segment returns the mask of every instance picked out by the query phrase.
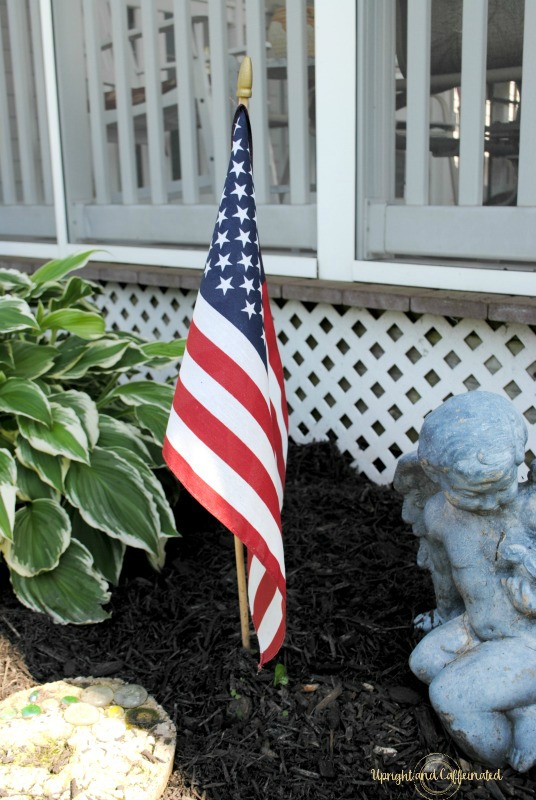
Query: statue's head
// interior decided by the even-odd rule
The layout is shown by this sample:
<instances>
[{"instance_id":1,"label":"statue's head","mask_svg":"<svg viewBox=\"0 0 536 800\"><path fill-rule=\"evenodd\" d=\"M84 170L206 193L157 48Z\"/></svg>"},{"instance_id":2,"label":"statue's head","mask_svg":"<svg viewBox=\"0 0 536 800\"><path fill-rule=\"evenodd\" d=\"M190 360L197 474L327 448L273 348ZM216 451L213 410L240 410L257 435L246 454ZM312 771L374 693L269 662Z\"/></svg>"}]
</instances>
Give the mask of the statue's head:
<instances>
[{"instance_id":1,"label":"statue's head","mask_svg":"<svg viewBox=\"0 0 536 800\"><path fill-rule=\"evenodd\" d=\"M490 511L513 500L517 493L518 483L518 466L523 462L527 435L527 430L523 418L506 398L490 392L472 391L449 399L425 418L419 438L418 457L424 471L434 480L438 482L452 504L467 510L477 511Z\"/></svg>"}]
</instances>

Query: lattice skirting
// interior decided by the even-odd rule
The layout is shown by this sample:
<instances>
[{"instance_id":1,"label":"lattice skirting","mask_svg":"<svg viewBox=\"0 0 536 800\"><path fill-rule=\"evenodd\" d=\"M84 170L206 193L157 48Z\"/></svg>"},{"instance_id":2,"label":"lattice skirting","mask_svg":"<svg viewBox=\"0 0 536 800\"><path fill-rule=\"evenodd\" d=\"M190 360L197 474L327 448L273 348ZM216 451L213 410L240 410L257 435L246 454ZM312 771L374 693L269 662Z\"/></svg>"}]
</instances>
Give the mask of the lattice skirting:
<instances>
[{"instance_id":1,"label":"lattice skirting","mask_svg":"<svg viewBox=\"0 0 536 800\"><path fill-rule=\"evenodd\" d=\"M282 300L271 305L285 371L291 435L299 444L329 438L353 458L356 467L376 483L390 483L399 455L415 449L424 416L451 395L478 388L508 396L527 421L529 435L527 460L533 459L536 448L536 404L534 393L536 374L536 328L527 325L493 323L480 320L446 318L433 315L336 307L323 303L316 304ZM148 338L166 339L186 335L197 293L192 291L107 283L99 303L107 311L108 323ZM160 380L173 377L170 371L153 375Z\"/></svg>"}]
</instances>

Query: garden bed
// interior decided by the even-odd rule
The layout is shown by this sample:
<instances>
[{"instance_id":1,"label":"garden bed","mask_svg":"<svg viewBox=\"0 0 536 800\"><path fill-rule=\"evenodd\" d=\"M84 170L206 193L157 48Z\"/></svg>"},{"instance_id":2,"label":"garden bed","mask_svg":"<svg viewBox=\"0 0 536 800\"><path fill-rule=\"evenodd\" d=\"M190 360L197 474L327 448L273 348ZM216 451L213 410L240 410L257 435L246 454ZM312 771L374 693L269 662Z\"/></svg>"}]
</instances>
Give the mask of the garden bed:
<instances>
[{"instance_id":1,"label":"garden bed","mask_svg":"<svg viewBox=\"0 0 536 800\"><path fill-rule=\"evenodd\" d=\"M146 567L143 559L127 559L120 586L113 594L110 621L88 627L60 626L21 607L10 591L3 570L0 615L1 697L32 684L81 675L112 676L144 685L175 721L178 733L175 767L164 800L264 800L268 798L363 799L416 797L411 781L378 783L371 770L396 775L413 768L432 751L447 754L467 769L480 772L480 766L467 764L443 731L427 700L427 690L410 674L406 660L416 640L410 622L417 613L434 606L430 579L415 566L416 541L400 518L400 500L390 487L377 487L354 471L331 443L290 447L284 514L284 526L288 584L288 635L280 655L257 674L257 655L241 651L232 537L184 493L177 507L178 527L184 538L169 544L167 565L159 576ZM534 771L521 776L507 769L498 781L463 781L457 796L467 798L533 798L536 786ZM288 684L273 686L276 663L284 664Z\"/></svg>"}]
</instances>

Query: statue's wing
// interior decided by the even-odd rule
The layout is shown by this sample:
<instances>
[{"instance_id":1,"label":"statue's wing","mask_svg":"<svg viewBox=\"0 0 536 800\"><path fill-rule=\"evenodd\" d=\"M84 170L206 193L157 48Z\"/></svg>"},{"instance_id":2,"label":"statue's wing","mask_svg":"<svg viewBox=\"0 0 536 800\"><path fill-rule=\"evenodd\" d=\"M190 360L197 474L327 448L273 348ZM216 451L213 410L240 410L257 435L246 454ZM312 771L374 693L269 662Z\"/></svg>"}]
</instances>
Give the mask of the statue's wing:
<instances>
[{"instance_id":1,"label":"statue's wing","mask_svg":"<svg viewBox=\"0 0 536 800\"><path fill-rule=\"evenodd\" d=\"M394 489L399 493L405 496L411 493L413 497L413 501L417 507L423 509L428 499L440 490L440 486L426 475L420 463L417 454L417 450L402 456L398 460L393 482Z\"/></svg>"}]
</instances>

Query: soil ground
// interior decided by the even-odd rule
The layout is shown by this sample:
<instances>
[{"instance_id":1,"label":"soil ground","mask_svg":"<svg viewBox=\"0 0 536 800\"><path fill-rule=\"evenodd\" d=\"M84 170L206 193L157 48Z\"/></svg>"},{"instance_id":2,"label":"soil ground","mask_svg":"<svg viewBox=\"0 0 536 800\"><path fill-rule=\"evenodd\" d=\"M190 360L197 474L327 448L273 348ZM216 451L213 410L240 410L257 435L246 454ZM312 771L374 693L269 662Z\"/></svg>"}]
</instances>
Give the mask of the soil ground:
<instances>
[{"instance_id":1,"label":"soil ground","mask_svg":"<svg viewBox=\"0 0 536 800\"><path fill-rule=\"evenodd\" d=\"M0 697L34 684L80 675L113 676L144 685L175 721L178 732L176 762L164 800L298 800L381 799L419 797L412 782L400 778L400 783L375 781L372 769L396 776L413 769L431 752L447 754L467 771L482 772L481 766L467 762L443 730L427 700L427 690L410 673L406 660L416 641L411 622L415 615L434 606L429 577L415 566L416 541L400 518L401 500L390 487L378 487L356 473L332 444L326 443L290 447L284 513L284 527L288 590L288 635L280 655L257 674L257 655L241 650L232 536L183 492L176 509L181 539L170 543L165 569L156 575L138 557L127 560L120 585L112 594L110 621L90 627L60 626L22 607L12 595L5 571L0 574ZM506 768L497 781L462 781L457 798L536 798L536 770L521 776ZM287 685L273 685L277 663L284 665Z\"/></svg>"}]
</instances>

